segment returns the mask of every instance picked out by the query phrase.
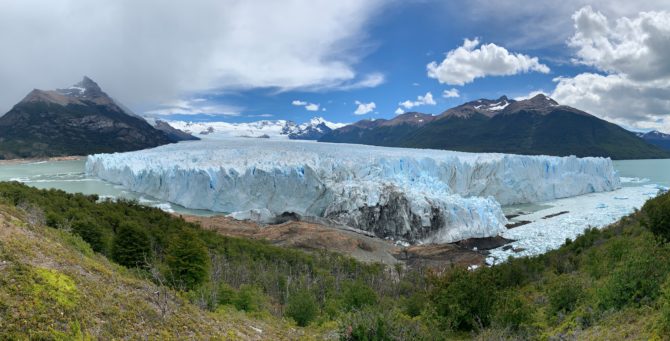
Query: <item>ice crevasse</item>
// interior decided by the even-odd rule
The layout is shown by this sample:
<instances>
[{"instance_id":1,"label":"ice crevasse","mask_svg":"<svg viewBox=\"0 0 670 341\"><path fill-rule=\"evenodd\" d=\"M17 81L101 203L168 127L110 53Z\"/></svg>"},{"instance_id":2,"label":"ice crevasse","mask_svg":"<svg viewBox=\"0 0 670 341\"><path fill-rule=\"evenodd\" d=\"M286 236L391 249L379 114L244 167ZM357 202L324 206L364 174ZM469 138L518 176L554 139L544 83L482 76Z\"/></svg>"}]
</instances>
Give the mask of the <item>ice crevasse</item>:
<instances>
[{"instance_id":1,"label":"ice crevasse","mask_svg":"<svg viewBox=\"0 0 670 341\"><path fill-rule=\"evenodd\" d=\"M394 148L357 145L320 143L308 141L270 141L266 139L233 138L216 141L198 141L167 145L142 151L87 156L86 172L101 179L190 208L226 212L239 218L255 216L262 220L288 212L325 219L332 222L371 232L380 237L411 242L452 242L463 239L493 236L505 230L506 219L500 205L536 202L616 189L620 184L610 159L514 155L491 153L467 153L437 150Z\"/></svg>"}]
</instances>

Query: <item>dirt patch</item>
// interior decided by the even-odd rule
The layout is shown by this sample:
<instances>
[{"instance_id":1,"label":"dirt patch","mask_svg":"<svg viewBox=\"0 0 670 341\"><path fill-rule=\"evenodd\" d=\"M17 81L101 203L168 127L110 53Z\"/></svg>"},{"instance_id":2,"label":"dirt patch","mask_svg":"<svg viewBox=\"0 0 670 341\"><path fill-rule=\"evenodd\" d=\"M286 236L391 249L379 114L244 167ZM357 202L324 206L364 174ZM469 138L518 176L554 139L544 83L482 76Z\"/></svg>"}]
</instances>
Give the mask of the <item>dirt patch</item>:
<instances>
[{"instance_id":1,"label":"dirt patch","mask_svg":"<svg viewBox=\"0 0 670 341\"><path fill-rule=\"evenodd\" d=\"M542 217L542 219L547 219L551 218L565 214L569 213L569 211L562 211L554 214L550 214L546 216Z\"/></svg>"},{"instance_id":2,"label":"dirt patch","mask_svg":"<svg viewBox=\"0 0 670 341\"><path fill-rule=\"evenodd\" d=\"M504 226L508 229L510 229L521 226L531 223L531 221L523 220L519 221L518 221L507 224Z\"/></svg>"},{"instance_id":3,"label":"dirt patch","mask_svg":"<svg viewBox=\"0 0 670 341\"><path fill-rule=\"evenodd\" d=\"M497 248L510 243L514 241L514 240L507 239L500 236L495 237L479 238L473 238L460 241L455 243L457 245L464 248L472 250L478 250L480 251L485 250L489 250Z\"/></svg>"},{"instance_id":4,"label":"dirt patch","mask_svg":"<svg viewBox=\"0 0 670 341\"><path fill-rule=\"evenodd\" d=\"M428 267L440 270L453 264L465 266L474 265L483 265L486 255L485 251L477 251L472 249L487 250L510 242L502 237L474 239L454 244L440 244L418 245L407 247L400 247L390 241L347 230L310 222L289 220L283 223L270 225L261 225L248 221L240 221L224 216L203 217L199 216L181 215L185 220L200 224L203 228L213 230L227 236L266 240L277 246L297 248L307 251L325 250L349 255L358 260L366 262L380 262L386 264L392 264L403 263L410 267Z\"/></svg>"}]
</instances>

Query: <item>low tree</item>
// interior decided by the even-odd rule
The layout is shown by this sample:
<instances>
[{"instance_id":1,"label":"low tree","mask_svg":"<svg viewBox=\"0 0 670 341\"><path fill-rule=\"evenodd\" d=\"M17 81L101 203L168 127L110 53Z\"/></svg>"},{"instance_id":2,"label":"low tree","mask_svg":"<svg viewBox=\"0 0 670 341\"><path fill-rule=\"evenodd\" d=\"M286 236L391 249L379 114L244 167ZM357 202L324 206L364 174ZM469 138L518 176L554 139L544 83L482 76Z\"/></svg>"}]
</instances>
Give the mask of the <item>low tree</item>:
<instances>
[{"instance_id":1,"label":"low tree","mask_svg":"<svg viewBox=\"0 0 670 341\"><path fill-rule=\"evenodd\" d=\"M645 226L653 233L666 241L670 241L670 192L669 192L647 201L643 207L642 210L645 216L643 221Z\"/></svg>"},{"instance_id":2,"label":"low tree","mask_svg":"<svg viewBox=\"0 0 670 341\"><path fill-rule=\"evenodd\" d=\"M177 235L173 238L167 251L166 260L170 278L173 286L183 289L192 289L203 283L208 277L210 265L209 255L206 247L197 235L190 233L182 233Z\"/></svg>"},{"instance_id":3,"label":"low tree","mask_svg":"<svg viewBox=\"0 0 670 341\"><path fill-rule=\"evenodd\" d=\"M318 312L317 302L312 294L306 291L302 291L296 293L289 297L286 315L295 320L298 325L303 327L308 325L316 316Z\"/></svg>"},{"instance_id":4,"label":"low tree","mask_svg":"<svg viewBox=\"0 0 670 341\"><path fill-rule=\"evenodd\" d=\"M112 259L118 263L127 267L137 267L144 268L148 267L147 260L152 259L152 251L150 241L146 232L140 227L133 223L124 223L119 226L112 247Z\"/></svg>"}]
</instances>

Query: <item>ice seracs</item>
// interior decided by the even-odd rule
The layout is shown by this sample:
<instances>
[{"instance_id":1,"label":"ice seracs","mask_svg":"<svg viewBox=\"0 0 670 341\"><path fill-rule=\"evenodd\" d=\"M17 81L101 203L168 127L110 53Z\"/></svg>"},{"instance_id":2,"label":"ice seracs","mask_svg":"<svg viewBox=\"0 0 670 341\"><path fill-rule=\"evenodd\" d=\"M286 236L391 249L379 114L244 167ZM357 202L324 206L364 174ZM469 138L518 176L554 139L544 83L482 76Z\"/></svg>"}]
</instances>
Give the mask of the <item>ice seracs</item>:
<instances>
[{"instance_id":1,"label":"ice seracs","mask_svg":"<svg viewBox=\"0 0 670 341\"><path fill-rule=\"evenodd\" d=\"M268 219L286 212L326 219L335 223L371 232L380 237L411 242L451 242L468 238L494 236L504 231L506 221L500 204L528 203L616 189L620 184L609 159L462 153L458 152L321 143L302 141L230 138L221 140L180 143L137 152L114 154L98 154L87 157L86 173L146 194L189 208L231 213L235 216Z\"/></svg>"}]
</instances>

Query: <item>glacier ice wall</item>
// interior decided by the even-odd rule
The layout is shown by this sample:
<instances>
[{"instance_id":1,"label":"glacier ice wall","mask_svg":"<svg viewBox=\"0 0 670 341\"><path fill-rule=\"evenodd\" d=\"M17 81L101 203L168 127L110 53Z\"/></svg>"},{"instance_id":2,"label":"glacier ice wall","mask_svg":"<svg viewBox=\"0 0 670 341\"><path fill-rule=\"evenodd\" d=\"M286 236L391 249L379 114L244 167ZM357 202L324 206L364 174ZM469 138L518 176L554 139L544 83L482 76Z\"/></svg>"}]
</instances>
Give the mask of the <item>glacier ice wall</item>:
<instances>
[{"instance_id":1,"label":"glacier ice wall","mask_svg":"<svg viewBox=\"0 0 670 341\"><path fill-rule=\"evenodd\" d=\"M610 159L463 153L459 152L321 143L302 141L277 141L237 138L214 141L198 141L173 144L136 152L90 155L86 163L86 173L137 191L190 208L234 213L238 216L250 216L242 212L256 212L258 216L278 215L289 211L305 216L323 217L337 223L372 232L378 236L415 242L451 242L468 238L494 236L505 230L506 220L499 205L544 201L594 192L608 191L621 187Z\"/></svg>"}]
</instances>

